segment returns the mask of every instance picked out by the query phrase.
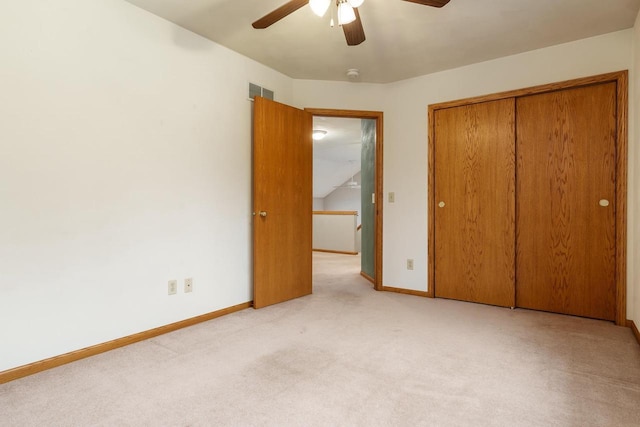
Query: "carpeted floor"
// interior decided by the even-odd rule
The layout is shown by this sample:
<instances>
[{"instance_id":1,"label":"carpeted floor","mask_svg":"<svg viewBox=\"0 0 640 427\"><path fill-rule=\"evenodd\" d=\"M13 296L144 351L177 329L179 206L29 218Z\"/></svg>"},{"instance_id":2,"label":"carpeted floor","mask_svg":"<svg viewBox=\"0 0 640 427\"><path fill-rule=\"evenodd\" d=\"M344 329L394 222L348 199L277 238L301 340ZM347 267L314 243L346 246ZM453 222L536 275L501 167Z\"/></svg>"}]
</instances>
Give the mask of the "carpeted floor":
<instances>
[{"instance_id":1,"label":"carpeted floor","mask_svg":"<svg viewBox=\"0 0 640 427\"><path fill-rule=\"evenodd\" d=\"M359 274L359 257L318 253L314 255L314 295L259 310L250 309L6 384L0 386L0 426L591 426L640 426L640 348L629 330L606 322L524 310L513 310L453 301L377 292Z\"/></svg>"}]
</instances>

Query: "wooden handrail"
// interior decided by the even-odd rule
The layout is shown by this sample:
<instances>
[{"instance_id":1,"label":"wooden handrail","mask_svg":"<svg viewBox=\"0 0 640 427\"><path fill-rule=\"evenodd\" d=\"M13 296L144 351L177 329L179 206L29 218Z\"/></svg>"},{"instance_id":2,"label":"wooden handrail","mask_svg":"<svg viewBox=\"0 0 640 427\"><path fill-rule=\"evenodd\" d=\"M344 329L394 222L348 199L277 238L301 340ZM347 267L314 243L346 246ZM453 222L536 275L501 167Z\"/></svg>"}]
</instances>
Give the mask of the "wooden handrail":
<instances>
[{"instance_id":1,"label":"wooden handrail","mask_svg":"<svg viewBox=\"0 0 640 427\"><path fill-rule=\"evenodd\" d=\"M357 215L357 211L313 211L313 214L322 215Z\"/></svg>"}]
</instances>

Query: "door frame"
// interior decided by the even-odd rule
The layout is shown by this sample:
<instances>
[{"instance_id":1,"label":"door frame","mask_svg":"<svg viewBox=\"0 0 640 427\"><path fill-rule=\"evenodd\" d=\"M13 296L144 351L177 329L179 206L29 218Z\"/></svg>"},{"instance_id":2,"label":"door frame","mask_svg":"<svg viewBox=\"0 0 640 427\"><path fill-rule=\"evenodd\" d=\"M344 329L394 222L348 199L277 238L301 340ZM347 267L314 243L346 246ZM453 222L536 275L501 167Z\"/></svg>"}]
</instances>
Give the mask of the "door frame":
<instances>
[{"instance_id":1,"label":"door frame","mask_svg":"<svg viewBox=\"0 0 640 427\"><path fill-rule=\"evenodd\" d=\"M615 202L616 216L615 220L616 232L616 269L615 276L616 286L615 323L620 326L626 326L626 307L627 273L626 265L627 249L627 207L628 133L628 70L614 72L526 88L430 105L428 107L428 195L427 199L428 217L427 221L428 239L428 252L427 297L435 297L435 165L435 128L434 123L435 111L443 109L509 98L514 98L610 82L616 83L617 120L616 151L616 193Z\"/></svg>"},{"instance_id":2,"label":"door frame","mask_svg":"<svg viewBox=\"0 0 640 427\"><path fill-rule=\"evenodd\" d=\"M375 291L383 291L382 276L383 242L382 231L383 203L383 112L379 111L348 110L340 109L305 108L305 110L315 116L341 118L372 119L376 120L376 146L375 185L375 207L374 211L375 215L374 228L375 254L374 259L375 279L364 275L362 276L373 283Z\"/></svg>"}]
</instances>

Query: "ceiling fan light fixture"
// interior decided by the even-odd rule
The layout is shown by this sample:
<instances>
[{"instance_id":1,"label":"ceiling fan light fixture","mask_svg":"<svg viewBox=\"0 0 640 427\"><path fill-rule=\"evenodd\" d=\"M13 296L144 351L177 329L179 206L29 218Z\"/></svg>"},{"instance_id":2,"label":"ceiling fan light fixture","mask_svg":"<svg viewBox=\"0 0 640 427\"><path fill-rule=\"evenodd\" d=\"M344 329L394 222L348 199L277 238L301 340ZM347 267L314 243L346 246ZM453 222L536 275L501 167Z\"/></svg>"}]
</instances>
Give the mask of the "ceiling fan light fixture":
<instances>
[{"instance_id":1,"label":"ceiling fan light fixture","mask_svg":"<svg viewBox=\"0 0 640 427\"><path fill-rule=\"evenodd\" d=\"M353 7L345 0L339 0L338 9L338 25L345 25L355 21L356 17Z\"/></svg>"},{"instance_id":2,"label":"ceiling fan light fixture","mask_svg":"<svg viewBox=\"0 0 640 427\"><path fill-rule=\"evenodd\" d=\"M328 131L316 129L318 130L313 130L312 135L313 140L314 140L318 141L323 139L326 136L327 132Z\"/></svg>"},{"instance_id":3,"label":"ceiling fan light fixture","mask_svg":"<svg viewBox=\"0 0 640 427\"><path fill-rule=\"evenodd\" d=\"M364 0L348 0L348 2L352 7L353 8L357 8L361 6L364 2Z\"/></svg>"},{"instance_id":4,"label":"ceiling fan light fixture","mask_svg":"<svg viewBox=\"0 0 640 427\"><path fill-rule=\"evenodd\" d=\"M324 16L324 15L328 9L331 3L331 0L309 0L309 5L312 9L313 13L320 17Z\"/></svg>"}]
</instances>

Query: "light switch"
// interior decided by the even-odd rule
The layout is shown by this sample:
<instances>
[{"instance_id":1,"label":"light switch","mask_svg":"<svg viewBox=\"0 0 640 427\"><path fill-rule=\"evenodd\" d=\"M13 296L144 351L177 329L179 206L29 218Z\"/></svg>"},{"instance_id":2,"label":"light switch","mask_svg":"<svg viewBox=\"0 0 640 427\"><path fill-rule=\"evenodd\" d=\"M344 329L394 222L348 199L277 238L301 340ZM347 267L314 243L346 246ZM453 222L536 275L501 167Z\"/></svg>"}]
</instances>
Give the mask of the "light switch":
<instances>
[{"instance_id":1,"label":"light switch","mask_svg":"<svg viewBox=\"0 0 640 427\"><path fill-rule=\"evenodd\" d=\"M395 201L395 192L389 192L388 197L389 204L390 203L394 203Z\"/></svg>"}]
</instances>

